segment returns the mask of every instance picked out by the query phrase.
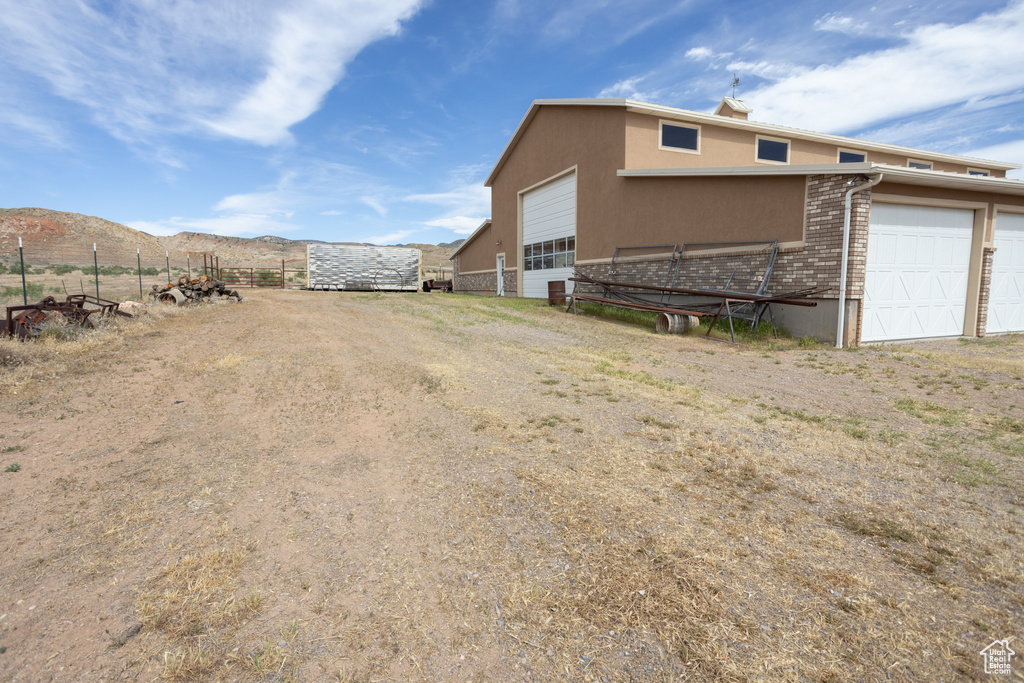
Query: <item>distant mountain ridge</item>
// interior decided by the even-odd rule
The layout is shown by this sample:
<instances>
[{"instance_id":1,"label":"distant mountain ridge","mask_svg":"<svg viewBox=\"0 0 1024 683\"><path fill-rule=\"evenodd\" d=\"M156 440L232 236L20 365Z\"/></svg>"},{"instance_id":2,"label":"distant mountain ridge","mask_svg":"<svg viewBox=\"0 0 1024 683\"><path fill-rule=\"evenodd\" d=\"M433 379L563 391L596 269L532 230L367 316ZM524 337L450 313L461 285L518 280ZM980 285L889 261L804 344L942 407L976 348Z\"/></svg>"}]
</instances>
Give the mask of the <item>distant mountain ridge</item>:
<instances>
[{"instance_id":1,"label":"distant mountain ridge","mask_svg":"<svg viewBox=\"0 0 1024 683\"><path fill-rule=\"evenodd\" d=\"M27 262L34 264L92 264L94 243L99 262L105 265L134 265L138 254L145 265L163 264L167 257L174 263L186 261L186 254L192 254L193 266L202 253L214 253L222 266L247 267L266 267L286 261L305 260L307 243L327 243L321 240L294 240L271 235L248 238L184 231L171 236L154 236L124 225L93 216L33 207L22 208L0 209L0 260L12 261L17 258L18 238L22 238ZM403 245L422 249L424 270L433 271L440 264L447 268L449 255L464 239L438 245L418 244Z\"/></svg>"}]
</instances>

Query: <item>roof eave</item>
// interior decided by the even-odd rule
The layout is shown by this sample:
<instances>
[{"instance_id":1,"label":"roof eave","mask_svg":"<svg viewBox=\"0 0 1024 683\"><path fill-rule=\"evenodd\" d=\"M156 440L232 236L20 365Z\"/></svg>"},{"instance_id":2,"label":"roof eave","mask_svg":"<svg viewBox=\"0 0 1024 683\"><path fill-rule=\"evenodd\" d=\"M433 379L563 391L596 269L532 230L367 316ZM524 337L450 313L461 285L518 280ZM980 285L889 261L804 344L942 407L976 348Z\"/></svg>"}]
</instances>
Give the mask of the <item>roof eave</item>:
<instances>
[{"instance_id":1,"label":"roof eave","mask_svg":"<svg viewBox=\"0 0 1024 683\"><path fill-rule=\"evenodd\" d=\"M766 166L747 166L696 168L621 169L616 172L619 177L732 177L837 174L855 174L875 176L882 174L884 181L927 186L990 192L1000 194L1024 195L1024 182L1012 179L978 176L909 168L869 162L842 164L813 164Z\"/></svg>"},{"instance_id":2,"label":"roof eave","mask_svg":"<svg viewBox=\"0 0 1024 683\"><path fill-rule=\"evenodd\" d=\"M491 218L487 218L481 223L449 257L449 261L457 255L468 245L470 244L485 227L491 224Z\"/></svg>"}]
</instances>

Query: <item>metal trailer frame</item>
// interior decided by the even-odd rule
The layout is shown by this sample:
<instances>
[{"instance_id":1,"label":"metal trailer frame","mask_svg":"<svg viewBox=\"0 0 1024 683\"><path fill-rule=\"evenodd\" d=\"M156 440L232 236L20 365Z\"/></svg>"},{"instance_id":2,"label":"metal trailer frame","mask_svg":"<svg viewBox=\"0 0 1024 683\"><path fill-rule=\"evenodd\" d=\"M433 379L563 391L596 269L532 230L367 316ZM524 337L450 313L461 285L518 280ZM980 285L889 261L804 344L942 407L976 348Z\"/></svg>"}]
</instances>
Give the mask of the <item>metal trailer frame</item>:
<instances>
[{"instance_id":1,"label":"metal trailer frame","mask_svg":"<svg viewBox=\"0 0 1024 683\"><path fill-rule=\"evenodd\" d=\"M406 247L384 247L346 244L308 243L307 248L307 290L320 291L419 291L421 286L421 252L418 248Z\"/></svg>"}]
</instances>

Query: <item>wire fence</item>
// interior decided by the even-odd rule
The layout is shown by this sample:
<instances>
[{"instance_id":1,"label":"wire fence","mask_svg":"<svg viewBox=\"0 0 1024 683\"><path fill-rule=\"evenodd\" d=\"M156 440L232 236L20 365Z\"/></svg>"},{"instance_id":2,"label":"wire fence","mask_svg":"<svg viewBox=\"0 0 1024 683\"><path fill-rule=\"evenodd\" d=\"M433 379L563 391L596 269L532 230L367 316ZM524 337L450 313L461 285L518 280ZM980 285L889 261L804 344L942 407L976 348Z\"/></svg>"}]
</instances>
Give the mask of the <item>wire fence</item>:
<instances>
[{"instance_id":1,"label":"wire fence","mask_svg":"<svg viewBox=\"0 0 1024 683\"><path fill-rule=\"evenodd\" d=\"M217 255L209 252L181 252L155 248L150 244L139 246L126 244L84 246L57 239L41 239L23 240L13 235L2 235L0 239L0 307L37 302L49 295L61 299L71 294L87 294L114 301L147 300L153 285L162 287L169 283L176 283L183 274L193 279L204 274L220 279L222 269L229 267ZM280 263L280 268L260 269L277 271L277 278L252 278L241 286L300 286L306 283L305 259Z\"/></svg>"}]
</instances>

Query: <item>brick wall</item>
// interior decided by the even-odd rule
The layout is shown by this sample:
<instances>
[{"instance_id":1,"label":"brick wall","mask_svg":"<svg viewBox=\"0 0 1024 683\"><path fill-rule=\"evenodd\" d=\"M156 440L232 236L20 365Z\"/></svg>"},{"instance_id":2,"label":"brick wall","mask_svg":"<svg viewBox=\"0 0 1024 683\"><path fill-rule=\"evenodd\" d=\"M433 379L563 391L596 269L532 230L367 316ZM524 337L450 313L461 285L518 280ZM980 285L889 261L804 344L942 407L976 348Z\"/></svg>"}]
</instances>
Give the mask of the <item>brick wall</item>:
<instances>
[{"instance_id":1,"label":"brick wall","mask_svg":"<svg viewBox=\"0 0 1024 683\"><path fill-rule=\"evenodd\" d=\"M808 177L805 238L803 248L781 250L777 256L768 292L776 294L810 288L828 288L818 297L837 299L840 276L845 193L852 175L821 175ZM752 292L759 286L757 281L727 280L734 272L736 278L755 278L763 274L768 260L767 250L753 253L694 256L684 256L679 263L675 280L676 286L712 289L723 289L728 282L729 289ZM863 296L871 190L865 190L853 195L847 282L847 299L859 299ZM609 278L609 264L586 264L579 267L581 271L600 279L626 280L643 284L662 285L667 281L671 266L669 258L617 262Z\"/></svg>"},{"instance_id":2,"label":"brick wall","mask_svg":"<svg viewBox=\"0 0 1024 683\"><path fill-rule=\"evenodd\" d=\"M995 248L991 247L984 247L983 254L980 289L979 304L976 329L976 336L982 337L986 336L987 319L993 260Z\"/></svg>"},{"instance_id":3,"label":"brick wall","mask_svg":"<svg viewBox=\"0 0 1024 683\"><path fill-rule=\"evenodd\" d=\"M461 274L459 268L459 255L452 260L453 266L453 288L455 292L475 294L495 294L497 289L497 272ZM506 269L503 275L505 296L517 296L517 281L515 269Z\"/></svg>"}]
</instances>

